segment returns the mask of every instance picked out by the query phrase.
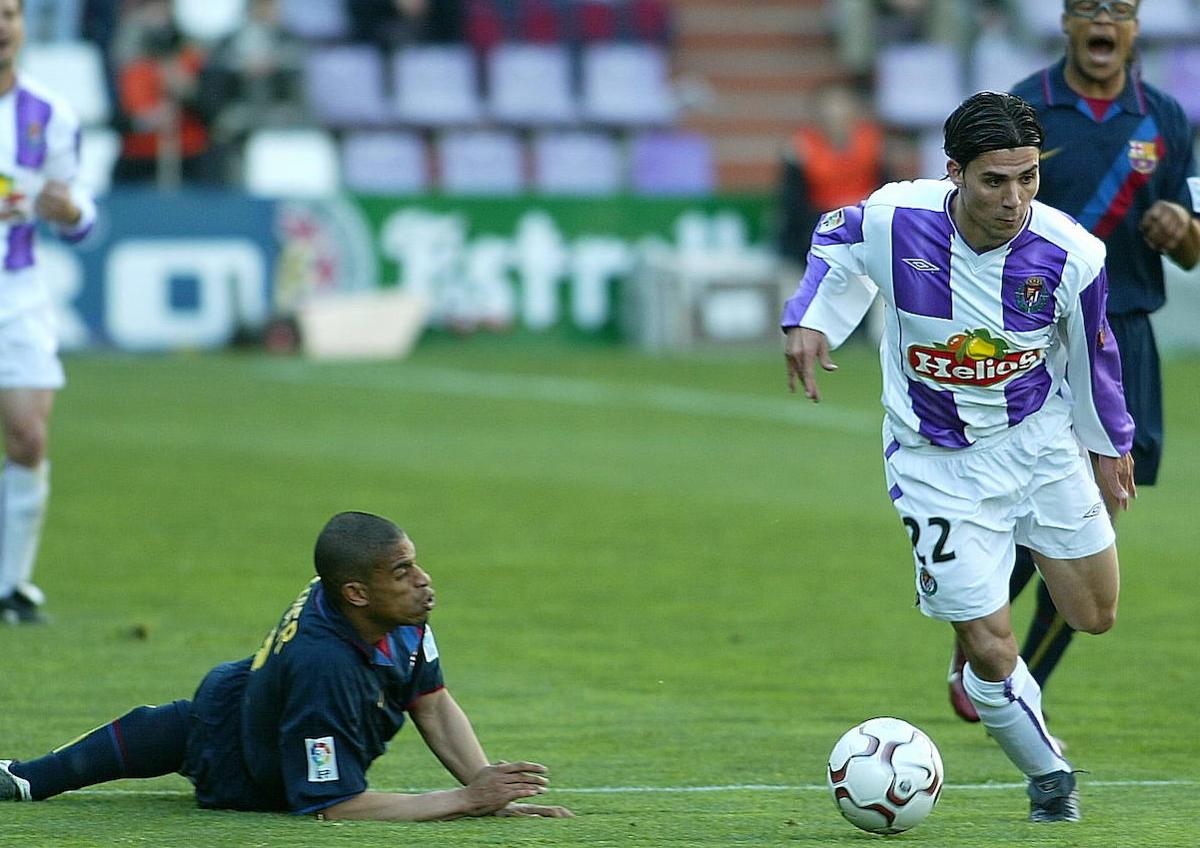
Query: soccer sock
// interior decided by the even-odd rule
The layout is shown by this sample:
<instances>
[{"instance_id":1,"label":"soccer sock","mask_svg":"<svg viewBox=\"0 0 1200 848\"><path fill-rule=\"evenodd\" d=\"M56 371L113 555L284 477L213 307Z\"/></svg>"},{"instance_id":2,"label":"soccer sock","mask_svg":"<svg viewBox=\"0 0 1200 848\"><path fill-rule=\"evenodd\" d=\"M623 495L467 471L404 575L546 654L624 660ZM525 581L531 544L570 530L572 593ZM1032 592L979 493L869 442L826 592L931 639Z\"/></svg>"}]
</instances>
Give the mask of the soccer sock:
<instances>
[{"instance_id":1,"label":"soccer sock","mask_svg":"<svg viewBox=\"0 0 1200 848\"><path fill-rule=\"evenodd\" d=\"M167 705L139 707L38 759L14 763L10 768L12 773L29 781L33 800L41 800L72 790L120 778L148 778L176 772L182 767L187 741L190 700L178 700Z\"/></svg>"},{"instance_id":2,"label":"soccer sock","mask_svg":"<svg viewBox=\"0 0 1200 848\"><path fill-rule=\"evenodd\" d=\"M1075 632L1066 622L1057 609L1044 582L1039 581L1036 612L1033 618L1021 653L1027 664L1030 672L1039 685L1043 687L1069 645Z\"/></svg>"},{"instance_id":3,"label":"soccer sock","mask_svg":"<svg viewBox=\"0 0 1200 848\"><path fill-rule=\"evenodd\" d=\"M969 662L963 669L964 688L975 705L981 720L1012 762L1027 776L1038 776L1061 770L1071 771L1071 767L1048 732L1041 711L1041 695L1039 686L1030 674L1023 660L1018 658L1016 667L1007 679L996 682L981 680L974 672Z\"/></svg>"},{"instance_id":4,"label":"soccer sock","mask_svg":"<svg viewBox=\"0 0 1200 848\"><path fill-rule=\"evenodd\" d=\"M33 469L7 460L0 475L0 597L6 596L23 583L29 581L35 563L42 525L49 496L49 461L44 461Z\"/></svg>"}]
</instances>

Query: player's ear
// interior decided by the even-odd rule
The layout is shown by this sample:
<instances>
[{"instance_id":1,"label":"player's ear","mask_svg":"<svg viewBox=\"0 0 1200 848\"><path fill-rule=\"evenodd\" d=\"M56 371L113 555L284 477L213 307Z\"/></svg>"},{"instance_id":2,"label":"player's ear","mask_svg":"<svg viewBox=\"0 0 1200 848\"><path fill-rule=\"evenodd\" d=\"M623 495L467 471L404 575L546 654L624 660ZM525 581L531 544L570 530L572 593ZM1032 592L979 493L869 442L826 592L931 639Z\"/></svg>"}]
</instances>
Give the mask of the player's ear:
<instances>
[{"instance_id":1,"label":"player's ear","mask_svg":"<svg viewBox=\"0 0 1200 848\"><path fill-rule=\"evenodd\" d=\"M346 603L354 607L365 607L369 602L369 593L366 585L359 581L349 581L341 585L341 594Z\"/></svg>"},{"instance_id":2,"label":"player's ear","mask_svg":"<svg viewBox=\"0 0 1200 848\"><path fill-rule=\"evenodd\" d=\"M946 165L946 172L953 184L957 187L961 188L963 184L963 170L959 164L953 159L948 159Z\"/></svg>"}]
</instances>

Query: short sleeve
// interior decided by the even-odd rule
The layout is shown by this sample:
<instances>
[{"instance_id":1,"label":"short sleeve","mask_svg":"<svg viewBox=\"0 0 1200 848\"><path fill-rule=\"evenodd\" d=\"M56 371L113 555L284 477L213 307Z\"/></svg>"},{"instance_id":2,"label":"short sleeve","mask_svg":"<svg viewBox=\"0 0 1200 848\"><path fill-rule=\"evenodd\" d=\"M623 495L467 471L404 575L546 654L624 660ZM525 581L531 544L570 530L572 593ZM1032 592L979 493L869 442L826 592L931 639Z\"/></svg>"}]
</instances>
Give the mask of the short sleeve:
<instances>
[{"instance_id":1,"label":"short sleeve","mask_svg":"<svg viewBox=\"0 0 1200 848\"><path fill-rule=\"evenodd\" d=\"M367 789L366 770L370 763L361 735L364 722L361 699L355 696L363 691L362 668L330 662L318 668L289 669L291 679L279 729L279 748L281 759L281 777L288 806L295 813L311 813L360 794Z\"/></svg>"}]
</instances>

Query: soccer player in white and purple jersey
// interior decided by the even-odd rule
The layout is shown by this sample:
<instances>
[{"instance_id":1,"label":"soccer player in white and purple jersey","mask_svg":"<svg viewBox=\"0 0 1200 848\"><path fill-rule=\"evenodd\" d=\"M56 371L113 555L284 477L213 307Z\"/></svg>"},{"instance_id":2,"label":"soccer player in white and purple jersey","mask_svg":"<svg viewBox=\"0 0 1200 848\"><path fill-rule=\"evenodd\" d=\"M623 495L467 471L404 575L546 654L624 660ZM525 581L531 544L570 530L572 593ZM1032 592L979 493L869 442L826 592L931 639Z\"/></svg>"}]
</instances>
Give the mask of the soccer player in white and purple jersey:
<instances>
[{"instance_id":1,"label":"soccer player in white and purple jersey","mask_svg":"<svg viewBox=\"0 0 1200 848\"><path fill-rule=\"evenodd\" d=\"M925 615L951 622L968 657L963 683L986 728L1028 780L1033 821L1079 820L1075 774L1043 722L1040 690L1019 655L1010 620L1008 582L1016 543L1030 547L1059 608L1074 629L1095 633L1107 631L1115 621L1119 581L1118 559L1104 495L1125 509L1134 492L1130 457L1133 423L1125 407L1117 347L1106 322L1105 246L1068 216L1036 201L1043 130L1031 105L1012 95L984 91L967 99L945 122L948 180L887 184L861 204L827 213L816 228L805 276L782 313L790 387L802 381L807 398L820 400L814 364L834 370L829 354L857 325L878 293L886 306L880 352L883 374L885 472L892 500L912 540L918 602ZM1095 480L1079 445L1095 457Z\"/></svg>"},{"instance_id":2,"label":"soccer player in white and purple jersey","mask_svg":"<svg viewBox=\"0 0 1200 848\"><path fill-rule=\"evenodd\" d=\"M47 429L55 391L64 385L50 298L45 284L39 276L34 247L38 220L45 221L69 242L84 238L95 220L95 203L74 181L78 168L79 122L65 102L16 71L16 59L25 39L22 0L0 0L0 313L0 417L3 425L5 456L0 479L0 623L31 623L43 620L41 591L30 582L49 494L49 466L46 456Z\"/></svg>"}]
</instances>

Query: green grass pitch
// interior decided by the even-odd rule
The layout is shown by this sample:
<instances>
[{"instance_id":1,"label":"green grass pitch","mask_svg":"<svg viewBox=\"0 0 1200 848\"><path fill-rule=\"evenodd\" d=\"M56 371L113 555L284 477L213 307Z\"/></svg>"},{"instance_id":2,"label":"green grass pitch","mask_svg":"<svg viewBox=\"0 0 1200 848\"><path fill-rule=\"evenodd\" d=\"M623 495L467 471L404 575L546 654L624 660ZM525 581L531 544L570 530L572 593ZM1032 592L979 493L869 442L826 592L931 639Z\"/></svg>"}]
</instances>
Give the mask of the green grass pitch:
<instances>
[{"instance_id":1,"label":"green grass pitch","mask_svg":"<svg viewBox=\"0 0 1200 848\"><path fill-rule=\"evenodd\" d=\"M1196 481L1200 480L1199 359L1167 364L1168 449L1161 485L1145 491L1119 525L1124 577L1120 621L1105 637L1080 637L1045 695L1052 726L1080 769L1084 821L1076 825L1029 825L1019 777L980 728L959 722L947 706L944 679L951 633L913 610L909 542L884 492L879 441L878 366L872 350L839 351L840 372L821 378L826 400L817 407L786 393L782 357L776 348L653 359L607 347L479 338L430 340L404 363L322 364L252 355L70 358L52 429L53 496L38 573L57 623L45 629L0 629L0 757L32 757L139 704L188 697L209 666L251 653L311 573L311 542L331 513L352 508L384 513L409 530L440 594L434 621L449 685L471 716L491 757L545 761L557 788L546 800L570 805L580 817L569 821L475 820L436 824L320 823L308 818L199 811L182 777L120 782L35 805L6 805L0 820L2 846L466 846L855 846L875 840L841 820L823 786L825 756L844 729L874 714L898 714L926 730L941 748L949 784L931 818L896 841L924 846L1195 846L1200 772ZM369 773L373 788L440 788L450 780L407 727ZM1030 597L1015 612L1022 634Z\"/></svg>"}]
</instances>

